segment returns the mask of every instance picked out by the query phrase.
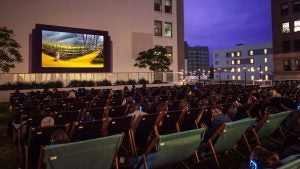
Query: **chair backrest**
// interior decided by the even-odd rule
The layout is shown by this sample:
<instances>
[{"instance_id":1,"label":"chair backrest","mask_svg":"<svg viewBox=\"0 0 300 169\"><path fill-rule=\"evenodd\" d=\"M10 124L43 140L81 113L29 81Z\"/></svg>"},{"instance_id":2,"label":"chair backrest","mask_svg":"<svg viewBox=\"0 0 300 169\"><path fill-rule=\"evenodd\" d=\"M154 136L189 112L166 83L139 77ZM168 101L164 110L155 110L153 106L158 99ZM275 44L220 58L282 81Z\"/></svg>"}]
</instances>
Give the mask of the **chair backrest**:
<instances>
[{"instance_id":1,"label":"chair backrest","mask_svg":"<svg viewBox=\"0 0 300 169\"><path fill-rule=\"evenodd\" d=\"M107 129L108 134L110 135L119 134L123 132L125 133L129 133L128 132L131 127L131 124L132 116L124 116L122 117L112 118L109 122Z\"/></svg>"},{"instance_id":2,"label":"chair backrest","mask_svg":"<svg viewBox=\"0 0 300 169\"><path fill-rule=\"evenodd\" d=\"M300 167L300 154L294 154L296 155L292 155L285 158L281 160L281 161L283 165L277 168L278 169L299 169Z\"/></svg>"},{"instance_id":3,"label":"chair backrest","mask_svg":"<svg viewBox=\"0 0 300 169\"><path fill-rule=\"evenodd\" d=\"M107 104L107 100L103 100L97 99L96 100L92 102L90 108L94 108L105 107Z\"/></svg>"},{"instance_id":4,"label":"chair backrest","mask_svg":"<svg viewBox=\"0 0 300 169\"><path fill-rule=\"evenodd\" d=\"M176 126L180 116L181 111L168 111L164 116L162 122L162 124L157 126L158 130L158 133L161 135L168 134L176 132Z\"/></svg>"},{"instance_id":5,"label":"chair backrest","mask_svg":"<svg viewBox=\"0 0 300 169\"><path fill-rule=\"evenodd\" d=\"M55 112L53 116L54 116L54 120L56 125L60 125L68 123L72 124L74 122L79 120L80 114L80 110L76 110L74 111L67 111L59 112Z\"/></svg>"},{"instance_id":6,"label":"chair backrest","mask_svg":"<svg viewBox=\"0 0 300 169\"><path fill-rule=\"evenodd\" d=\"M73 123L72 129L70 135L70 140L73 141L80 141L84 140L97 138L102 136L102 128L103 124L102 120L96 120L98 121L81 122L77 122Z\"/></svg>"},{"instance_id":7,"label":"chair backrest","mask_svg":"<svg viewBox=\"0 0 300 169\"><path fill-rule=\"evenodd\" d=\"M267 138L268 137L272 134L274 133L274 132L287 117L290 113L290 111L283 111L285 112L276 113L278 114L273 114L269 115L268 119L259 130L257 133L258 137L261 139Z\"/></svg>"},{"instance_id":8,"label":"chair backrest","mask_svg":"<svg viewBox=\"0 0 300 169\"><path fill-rule=\"evenodd\" d=\"M65 109L65 105L63 104L56 104L58 105L46 106L45 108L45 112L47 113L58 112L66 110Z\"/></svg>"},{"instance_id":9,"label":"chair backrest","mask_svg":"<svg viewBox=\"0 0 300 169\"><path fill-rule=\"evenodd\" d=\"M109 136L100 138L83 141L64 144L50 145L44 148L45 151L44 162L46 165L46 169L65 169L69 168L69 169L73 168L80 169L110 169L112 165L115 156L121 144L123 137L122 133L117 135Z\"/></svg>"},{"instance_id":10,"label":"chair backrest","mask_svg":"<svg viewBox=\"0 0 300 169\"><path fill-rule=\"evenodd\" d=\"M165 135L161 135L159 141L157 145L157 151L158 152L154 153L153 162L150 168L155 168L166 165L185 160L192 156L194 154L204 137L205 130L204 128L201 128L197 129L181 132Z\"/></svg>"},{"instance_id":11,"label":"chair backrest","mask_svg":"<svg viewBox=\"0 0 300 169\"><path fill-rule=\"evenodd\" d=\"M216 152L216 153L225 152L225 151L230 149L235 145L236 145L239 140L240 140L247 130L250 127L254 124L256 119L254 118L246 118L244 119L232 122L225 123L225 126L223 130L217 139L214 144L214 148Z\"/></svg>"},{"instance_id":12,"label":"chair backrest","mask_svg":"<svg viewBox=\"0 0 300 169\"><path fill-rule=\"evenodd\" d=\"M123 100L124 99L120 99L122 97L117 98L119 99L113 99L110 101L110 106L120 106L122 104Z\"/></svg>"},{"instance_id":13,"label":"chair backrest","mask_svg":"<svg viewBox=\"0 0 300 169\"><path fill-rule=\"evenodd\" d=\"M121 117L126 115L127 106L114 106L110 108L109 111L109 117L113 118L116 117Z\"/></svg>"},{"instance_id":14,"label":"chair backrest","mask_svg":"<svg viewBox=\"0 0 300 169\"><path fill-rule=\"evenodd\" d=\"M88 114L92 115L93 119L95 120L99 120L103 119L103 115L105 111L105 107L97 107L99 108L95 108L87 109L83 112L86 113L90 113Z\"/></svg>"},{"instance_id":15,"label":"chair backrest","mask_svg":"<svg viewBox=\"0 0 300 169\"><path fill-rule=\"evenodd\" d=\"M77 110L81 110L81 111L85 108L87 108L87 103L85 102L73 102L75 103L70 103L68 107L69 112L70 111Z\"/></svg>"},{"instance_id":16,"label":"chair backrest","mask_svg":"<svg viewBox=\"0 0 300 169\"><path fill-rule=\"evenodd\" d=\"M201 109L199 108L195 108L197 109L191 109L185 112L185 113L182 120L181 121L180 126L180 130L183 131L189 130L197 128L196 124L196 120L201 116Z\"/></svg>"}]
</instances>

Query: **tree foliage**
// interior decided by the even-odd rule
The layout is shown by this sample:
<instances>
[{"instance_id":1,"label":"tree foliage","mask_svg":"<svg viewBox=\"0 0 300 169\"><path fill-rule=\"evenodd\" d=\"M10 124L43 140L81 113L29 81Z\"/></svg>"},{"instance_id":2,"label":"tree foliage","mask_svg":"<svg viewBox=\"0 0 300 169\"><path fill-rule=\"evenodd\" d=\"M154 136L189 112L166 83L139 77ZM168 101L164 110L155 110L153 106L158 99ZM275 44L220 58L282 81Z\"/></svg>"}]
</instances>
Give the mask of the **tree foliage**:
<instances>
[{"instance_id":1,"label":"tree foliage","mask_svg":"<svg viewBox=\"0 0 300 169\"><path fill-rule=\"evenodd\" d=\"M171 60L167 55L167 49L159 46L160 47L157 47L150 49L149 50L140 52L138 57L136 59L136 63L133 65L140 68L149 68L149 70L154 71L164 71L169 70L169 66L171 65Z\"/></svg>"},{"instance_id":2,"label":"tree foliage","mask_svg":"<svg viewBox=\"0 0 300 169\"><path fill-rule=\"evenodd\" d=\"M8 72L13 68L15 68L15 63L19 63L23 61L22 55L19 52L19 48L21 48L20 44L18 44L14 38L15 35L14 34L12 30L9 30L5 27L0 27L0 68L2 72Z\"/></svg>"}]
</instances>

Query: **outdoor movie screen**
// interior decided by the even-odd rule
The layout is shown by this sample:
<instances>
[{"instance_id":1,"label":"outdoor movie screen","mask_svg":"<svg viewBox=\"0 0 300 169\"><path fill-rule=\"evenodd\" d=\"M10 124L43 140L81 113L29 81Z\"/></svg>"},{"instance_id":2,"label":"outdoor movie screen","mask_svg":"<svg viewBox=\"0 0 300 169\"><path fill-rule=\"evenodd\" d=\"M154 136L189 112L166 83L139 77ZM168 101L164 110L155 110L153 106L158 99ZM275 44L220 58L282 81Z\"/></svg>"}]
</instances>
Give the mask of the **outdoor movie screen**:
<instances>
[{"instance_id":1,"label":"outdoor movie screen","mask_svg":"<svg viewBox=\"0 0 300 169\"><path fill-rule=\"evenodd\" d=\"M103 52L104 46L104 36L100 35L87 34L66 32L52 31L46 30L42 30L42 67L45 68L51 67L62 68L104 68L104 60L106 59Z\"/></svg>"}]
</instances>

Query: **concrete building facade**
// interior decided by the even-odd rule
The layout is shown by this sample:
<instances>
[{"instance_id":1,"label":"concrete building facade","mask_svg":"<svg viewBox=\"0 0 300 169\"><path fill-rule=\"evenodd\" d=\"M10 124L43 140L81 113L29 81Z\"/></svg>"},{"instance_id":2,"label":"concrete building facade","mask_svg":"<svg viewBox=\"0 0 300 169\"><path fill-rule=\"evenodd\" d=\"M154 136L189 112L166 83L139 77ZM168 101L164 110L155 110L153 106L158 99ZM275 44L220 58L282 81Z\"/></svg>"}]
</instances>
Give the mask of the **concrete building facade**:
<instances>
[{"instance_id":1,"label":"concrete building facade","mask_svg":"<svg viewBox=\"0 0 300 169\"><path fill-rule=\"evenodd\" d=\"M112 72L148 72L148 69L141 69L133 66L137 57L139 52L153 47L159 45L167 48L172 59L172 63L170 70L176 72L183 68L184 58L183 23L183 0L90 0L86 1L76 0L55 0L51 1L37 0L17 1L19 0L1 0L0 21L0 25L14 31L16 40L20 43L22 47L20 51L24 59L23 63L17 64L15 69L11 73L29 73L29 63L30 43L29 36L36 24L43 24L70 27L86 29L99 30L108 31L112 42Z\"/></svg>"},{"instance_id":2,"label":"concrete building facade","mask_svg":"<svg viewBox=\"0 0 300 169\"><path fill-rule=\"evenodd\" d=\"M273 51L271 41L266 43L255 44L249 45L239 44L232 48L219 50L215 51L213 54L214 80L218 80L260 80L260 79L265 80L270 80L273 75L273 55L272 51Z\"/></svg>"},{"instance_id":3,"label":"concrete building facade","mask_svg":"<svg viewBox=\"0 0 300 169\"><path fill-rule=\"evenodd\" d=\"M300 0L271 0L272 12L272 27L274 59L274 80L295 79L300 79Z\"/></svg>"},{"instance_id":4,"label":"concrete building facade","mask_svg":"<svg viewBox=\"0 0 300 169\"><path fill-rule=\"evenodd\" d=\"M196 74L200 73L197 71L201 71L201 75L203 70L208 70L209 68L209 50L207 46L189 46L187 43L185 44L186 52L187 66L186 71L190 74Z\"/></svg>"}]
</instances>

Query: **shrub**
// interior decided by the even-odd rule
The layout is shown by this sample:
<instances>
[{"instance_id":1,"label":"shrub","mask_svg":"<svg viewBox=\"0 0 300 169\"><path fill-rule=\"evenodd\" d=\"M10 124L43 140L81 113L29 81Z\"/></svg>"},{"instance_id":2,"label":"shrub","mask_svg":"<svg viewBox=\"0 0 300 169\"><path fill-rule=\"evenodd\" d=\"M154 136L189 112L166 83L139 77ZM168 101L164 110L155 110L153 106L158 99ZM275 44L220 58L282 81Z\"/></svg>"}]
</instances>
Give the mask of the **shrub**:
<instances>
[{"instance_id":1,"label":"shrub","mask_svg":"<svg viewBox=\"0 0 300 169\"><path fill-rule=\"evenodd\" d=\"M141 78L140 80L139 78L138 84L148 84L149 82L149 81L143 78Z\"/></svg>"},{"instance_id":2,"label":"shrub","mask_svg":"<svg viewBox=\"0 0 300 169\"><path fill-rule=\"evenodd\" d=\"M70 81L70 82L68 86L73 87L90 87L95 86L95 82L91 80L89 81L85 80L79 81L81 80L74 80Z\"/></svg>"},{"instance_id":3,"label":"shrub","mask_svg":"<svg viewBox=\"0 0 300 169\"><path fill-rule=\"evenodd\" d=\"M32 82L22 82L10 83L6 83L2 85L0 85L0 90L11 90L20 89L18 90L27 89L35 89L52 88L59 88L63 87L63 82L59 81L55 81L53 82L40 83Z\"/></svg>"},{"instance_id":4,"label":"shrub","mask_svg":"<svg viewBox=\"0 0 300 169\"><path fill-rule=\"evenodd\" d=\"M117 85L126 85L126 82L123 80L118 80L114 83Z\"/></svg>"},{"instance_id":5,"label":"shrub","mask_svg":"<svg viewBox=\"0 0 300 169\"><path fill-rule=\"evenodd\" d=\"M154 79L153 84L161 84L164 83L160 80L155 80Z\"/></svg>"},{"instance_id":6,"label":"shrub","mask_svg":"<svg viewBox=\"0 0 300 169\"><path fill-rule=\"evenodd\" d=\"M128 85L136 85L137 84L136 80L132 79L129 79L127 82Z\"/></svg>"},{"instance_id":7,"label":"shrub","mask_svg":"<svg viewBox=\"0 0 300 169\"><path fill-rule=\"evenodd\" d=\"M111 84L112 86L111 81L104 79L106 80L101 81L97 81L96 84L98 86L111 86Z\"/></svg>"}]
</instances>

